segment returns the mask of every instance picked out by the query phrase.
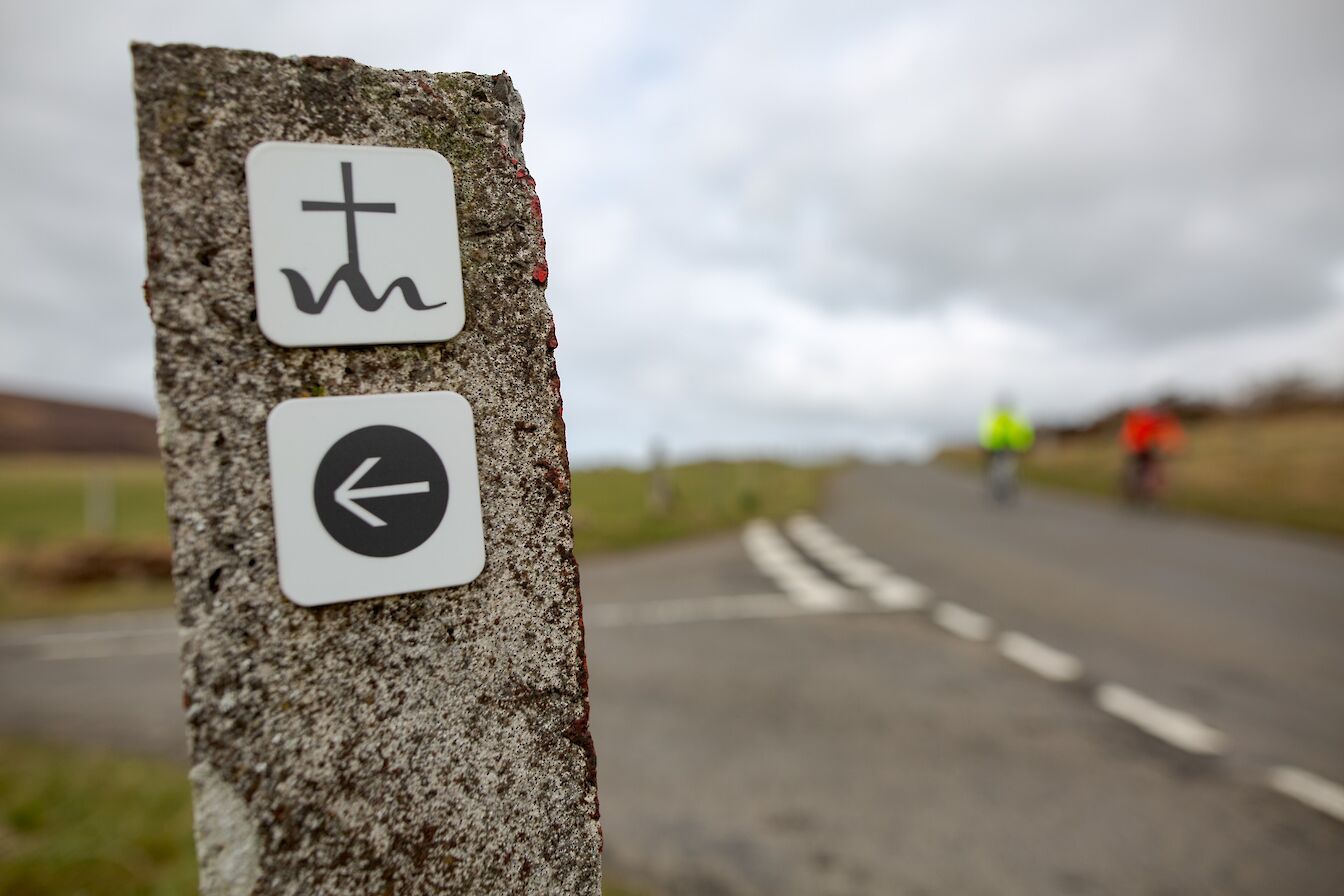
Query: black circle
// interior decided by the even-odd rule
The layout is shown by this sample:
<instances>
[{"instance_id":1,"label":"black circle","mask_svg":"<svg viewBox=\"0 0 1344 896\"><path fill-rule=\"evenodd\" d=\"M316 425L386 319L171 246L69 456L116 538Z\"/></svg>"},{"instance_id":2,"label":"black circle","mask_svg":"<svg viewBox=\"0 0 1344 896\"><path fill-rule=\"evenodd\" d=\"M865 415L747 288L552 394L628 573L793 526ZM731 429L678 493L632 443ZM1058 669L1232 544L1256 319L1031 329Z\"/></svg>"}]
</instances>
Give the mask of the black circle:
<instances>
[{"instance_id":1,"label":"black circle","mask_svg":"<svg viewBox=\"0 0 1344 896\"><path fill-rule=\"evenodd\" d=\"M448 503L448 479L440 456L426 440L409 430L391 425L376 425L355 430L335 442L319 464L314 480L313 495L318 516L325 530L341 545L359 554L372 557L391 557L409 552L422 544L438 529ZM361 496L361 491L389 486L398 487L395 494Z\"/></svg>"}]
</instances>

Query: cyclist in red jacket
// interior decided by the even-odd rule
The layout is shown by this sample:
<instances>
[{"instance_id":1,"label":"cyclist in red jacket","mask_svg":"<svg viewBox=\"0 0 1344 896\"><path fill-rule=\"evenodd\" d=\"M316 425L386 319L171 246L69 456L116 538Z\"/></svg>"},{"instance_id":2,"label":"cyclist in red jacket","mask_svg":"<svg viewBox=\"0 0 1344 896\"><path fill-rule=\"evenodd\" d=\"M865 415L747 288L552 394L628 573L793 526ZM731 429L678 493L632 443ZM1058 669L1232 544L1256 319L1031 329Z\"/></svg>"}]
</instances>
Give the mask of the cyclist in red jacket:
<instances>
[{"instance_id":1,"label":"cyclist in red jacket","mask_svg":"<svg viewBox=\"0 0 1344 896\"><path fill-rule=\"evenodd\" d=\"M1127 499L1135 503L1148 503L1158 498L1166 485L1162 459L1179 451L1184 446L1184 434L1179 422L1167 407L1160 404L1152 407L1137 407L1126 413L1121 432L1121 440L1126 456L1122 479L1122 492Z\"/></svg>"}]
</instances>

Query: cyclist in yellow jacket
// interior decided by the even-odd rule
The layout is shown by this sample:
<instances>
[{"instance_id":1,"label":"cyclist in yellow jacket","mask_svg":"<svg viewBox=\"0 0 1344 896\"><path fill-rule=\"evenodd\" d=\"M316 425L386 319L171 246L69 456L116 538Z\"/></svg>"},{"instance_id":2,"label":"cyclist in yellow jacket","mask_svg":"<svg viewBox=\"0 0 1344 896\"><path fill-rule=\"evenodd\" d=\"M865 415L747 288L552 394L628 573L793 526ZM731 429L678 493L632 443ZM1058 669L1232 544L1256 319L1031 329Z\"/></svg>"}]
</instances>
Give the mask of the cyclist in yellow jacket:
<instances>
[{"instance_id":1,"label":"cyclist in yellow jacket","mask_svg":"<svg viewBox=\"0 0 1344 896\"><path fill-rule=\"evenodd\" d=\"M1015 412L1010 401L1004 397L982 416L980 428L980 441L986 457L986 480L990 495L997 503L1005 504L1014 499L1016 492L1016 472L1018 456L1031 448L1034 441L1034 430L1025 417Z\"/></svg>"}]
</instances>

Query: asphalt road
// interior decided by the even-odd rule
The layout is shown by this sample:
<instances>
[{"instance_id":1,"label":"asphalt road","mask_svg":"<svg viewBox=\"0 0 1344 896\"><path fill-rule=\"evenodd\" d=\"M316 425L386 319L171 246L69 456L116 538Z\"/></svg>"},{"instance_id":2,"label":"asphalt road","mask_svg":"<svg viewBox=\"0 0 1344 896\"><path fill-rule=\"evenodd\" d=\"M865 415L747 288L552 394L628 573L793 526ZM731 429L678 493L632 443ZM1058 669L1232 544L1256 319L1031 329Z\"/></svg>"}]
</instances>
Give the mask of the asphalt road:
<instances>
[{"instance_id":1,"label":"asphalt road","mask_svg":"<svg viewBox=\"0 0 1344 896\"><path fill-rule=\"evenodd\" d=\"M608 870L663 894L1033 894L1344 893L1344 823L1270 786L1284 766L1344 782L1344 548L1311 539L1124 511L1078 500L1031 494L1007 511L986 505L973 480L921 467L858 468L838 478L819 519L849 551L823 556L798 526L725 536L582 564L593 708ZM0 729L181 756L180 698L170 619L154 614L0 631ZM1047 645L1035 672L1004 657L1007 630ZM1140 697L1140 707L1100 697L1107 690Z\"/></svg>"},{"instance_id":2,"label":"asphalt road","mask_svg":"<svg viewBox=\"0 0 1344 896\"><path fill-rule=\"evenodd\" d=\"M862 469L838 480L824 519L839 536L948 597L986 614L1005 627L1023 631L1078 656L1093 674L1134 688L1172 706L1191 712L1233 738L1233 760L1298 765L1344 783L1344 545L1322 539L1270 534L1261 529L1134 512L1092 502L1028 493L1020 505L1005 512L986 504L976 481L933 469L892 467Z\"/></svg>"}]
</instances>

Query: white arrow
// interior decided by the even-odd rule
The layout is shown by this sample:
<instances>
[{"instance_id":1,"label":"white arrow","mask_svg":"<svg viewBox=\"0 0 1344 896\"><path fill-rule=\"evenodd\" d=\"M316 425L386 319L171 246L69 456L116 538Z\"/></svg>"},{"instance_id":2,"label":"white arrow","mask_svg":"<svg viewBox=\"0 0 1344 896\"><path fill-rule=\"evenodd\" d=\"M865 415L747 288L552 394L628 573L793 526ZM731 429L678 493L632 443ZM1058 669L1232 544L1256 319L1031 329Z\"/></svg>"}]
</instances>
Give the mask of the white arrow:
<instances>
[{"instance_id":1,"label":"white arrow","mask_svg":"<svg viewBox=\"0 0 1344 896\"><path fill-rule=\"evenodd\" d=\"M364 499L425 493L430 492L430 483L425 481L358 488L353 486L380 461L381 457L372 457L364 460L334 492L336 502L369 525L375 527L382 527L388 525L385 521L355 502Z\"/></svg>"}]
</instances>

